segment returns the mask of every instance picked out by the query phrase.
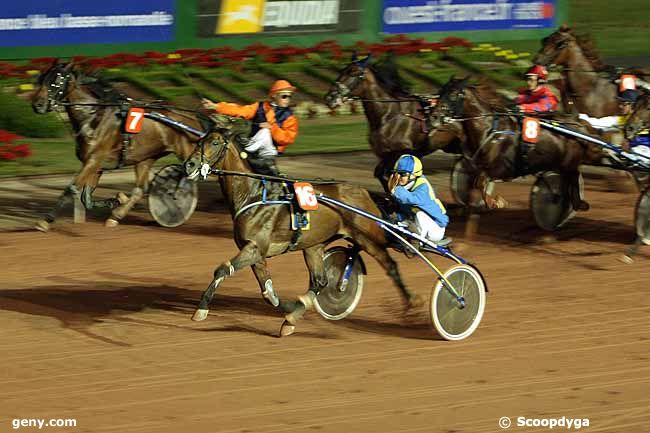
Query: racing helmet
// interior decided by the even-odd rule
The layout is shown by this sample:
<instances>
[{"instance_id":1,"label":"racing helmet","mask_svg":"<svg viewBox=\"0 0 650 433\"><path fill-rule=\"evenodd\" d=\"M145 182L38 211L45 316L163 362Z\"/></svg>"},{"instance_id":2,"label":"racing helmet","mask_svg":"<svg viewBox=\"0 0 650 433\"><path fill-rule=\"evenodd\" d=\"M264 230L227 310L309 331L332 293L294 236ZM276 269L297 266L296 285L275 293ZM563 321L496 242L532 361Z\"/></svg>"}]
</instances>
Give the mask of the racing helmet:
<instances>
[{"instance_id":1,"label":"racing helmet","mask_svg":"<svg viewBox=\"0 0 650 433\"><path fill-rule=\"evenodd\" d=\"M279 92L290 92L292 93L296 91L296 87L290 84L290 82L286 80L281 79L274 82L270 89L269 94L271 96L272 96Z\"/></svg>"},{"instance_id":2,"label":"racing helmet","mask_svg":"<svg viewBox=\"0 0 650 433\"><path fill-rule=\"evenodd\" d=\"M394 166L394 172L401 173L409 173L415 176L415 177L419 177L423 175L422 163L421 163L420 159L412 155L406 154L401 156L396 162Z\"/></svg>"},{"instance_id":3,"label":"racing helmet","mask_svg":"<svg viewBox=\"0 0 650 433\"><path fill-rule=\"evenodd\" d=\"M548 73L545 67L541 65L536 64L529 68L525 74L527 76L533 75L538 77L539 80L546 80L548 76Z\"/></svg>"}]
</instances>

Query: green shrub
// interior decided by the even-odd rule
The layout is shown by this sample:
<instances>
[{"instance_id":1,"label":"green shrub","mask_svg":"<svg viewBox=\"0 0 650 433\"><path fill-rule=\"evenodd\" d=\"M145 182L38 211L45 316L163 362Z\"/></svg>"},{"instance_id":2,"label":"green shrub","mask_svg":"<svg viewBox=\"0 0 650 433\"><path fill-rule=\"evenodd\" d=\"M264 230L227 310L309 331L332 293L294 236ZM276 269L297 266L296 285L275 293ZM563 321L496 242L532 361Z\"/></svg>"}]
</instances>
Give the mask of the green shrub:
<instances>
[{"instance_id":1,"label":"green shrub","mask_svg":"<svg viewBox=\"0 0 650 433\"><path fill-rule=\"evenodd\" d=\"M12 93L0 92L0 129L11 131L27 137L61 137L65 135L67 130L67 125L54 113L50 113L43 115L34 113L29 102L22 99Z\"/></svg>"}]
</instances>

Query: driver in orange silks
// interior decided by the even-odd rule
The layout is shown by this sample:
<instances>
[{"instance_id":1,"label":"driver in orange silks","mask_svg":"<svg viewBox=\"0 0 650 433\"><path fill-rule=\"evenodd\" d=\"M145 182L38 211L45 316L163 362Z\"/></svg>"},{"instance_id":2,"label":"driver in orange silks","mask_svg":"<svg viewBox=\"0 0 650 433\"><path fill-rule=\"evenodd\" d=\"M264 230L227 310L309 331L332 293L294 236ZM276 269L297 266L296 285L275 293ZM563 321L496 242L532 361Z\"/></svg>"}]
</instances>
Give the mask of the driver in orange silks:
<instances>
[{"instance_id":1,"label":"driver in orange silks","mask_svg":"<svg viewBox=\"0 0 650 433\"><path fill-rule=\"evenodd\" d=\"M285 80L277 80L272 86L269 92L270 101L259 102L248 105L241 105L223 102L216 103L204 98L201 103L205 109L212 110L225 115L245 118L253 122L248 142L242 143L246 152L250 154L249 162L253 170L262 174L279 175L275 162L276 156L281 155L289 145L293 143L298 133L298 120L289 106L296 88Z\"/></svg>"}]
</instances>

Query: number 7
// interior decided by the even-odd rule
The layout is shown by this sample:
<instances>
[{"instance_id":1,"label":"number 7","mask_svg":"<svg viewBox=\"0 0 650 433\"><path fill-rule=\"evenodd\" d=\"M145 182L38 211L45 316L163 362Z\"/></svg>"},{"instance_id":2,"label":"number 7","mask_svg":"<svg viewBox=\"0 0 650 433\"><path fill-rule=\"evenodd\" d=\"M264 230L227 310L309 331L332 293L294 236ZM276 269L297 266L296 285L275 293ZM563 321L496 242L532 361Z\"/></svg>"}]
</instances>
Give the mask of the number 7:
<instances>
[{"instance_id":1,"label":"number 7","mask_svg":"<svg viewBox=\"0 0 650 433\"><path fill-rule=\"evenodd\" d=\"M142 126L142 122L144 118L144 108L132 108L129 109L125 123L125 131L131 133L136 133L140 132Z\"/></svg>"}]
</instances>

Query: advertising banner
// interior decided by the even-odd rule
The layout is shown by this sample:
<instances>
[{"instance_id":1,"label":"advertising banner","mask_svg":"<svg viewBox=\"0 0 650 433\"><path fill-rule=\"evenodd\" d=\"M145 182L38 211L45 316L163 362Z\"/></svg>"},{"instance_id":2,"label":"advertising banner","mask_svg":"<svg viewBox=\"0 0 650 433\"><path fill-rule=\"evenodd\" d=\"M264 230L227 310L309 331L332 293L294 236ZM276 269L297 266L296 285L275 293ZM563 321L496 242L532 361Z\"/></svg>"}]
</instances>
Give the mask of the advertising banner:
<instances>
[{"instance_id":1,"label":"advertising banner","mask_svg":"<svg viewBox=\"0 0 650 433\"><path fill-rule=\"evenodd\" d=\"M498 30L540 28L554 27L557 13L557 0L534 1L530 0L384 0L382 15L382 32L387 33L404 33L479 30Z\"/></svg>"},{"instance_id":2,"label":"advertising banner","mask_svg":"<svg viewBox=\"0 0 650 433\"><path fill-rule=\"evenodd\" d=\"M5 0L0 10L0 47L105 43L160 42L174 40L174 0L113 0L100 2L87 0Z\"/></svg>"},{"instance_id":3,"label":"advertising banner","mask_svg":"<svg viewBox=\"0 0 650 433\"><path fill-rule=\"evenodd\" d=\"M199 20L198 27L199 37L210 37L228 35L238 35L255 33L276 34L293 34L327 32L353 32L358 30L362 8L360 6L361 0L209 0L199 0Z\"/></svg>"}]
</instances>

